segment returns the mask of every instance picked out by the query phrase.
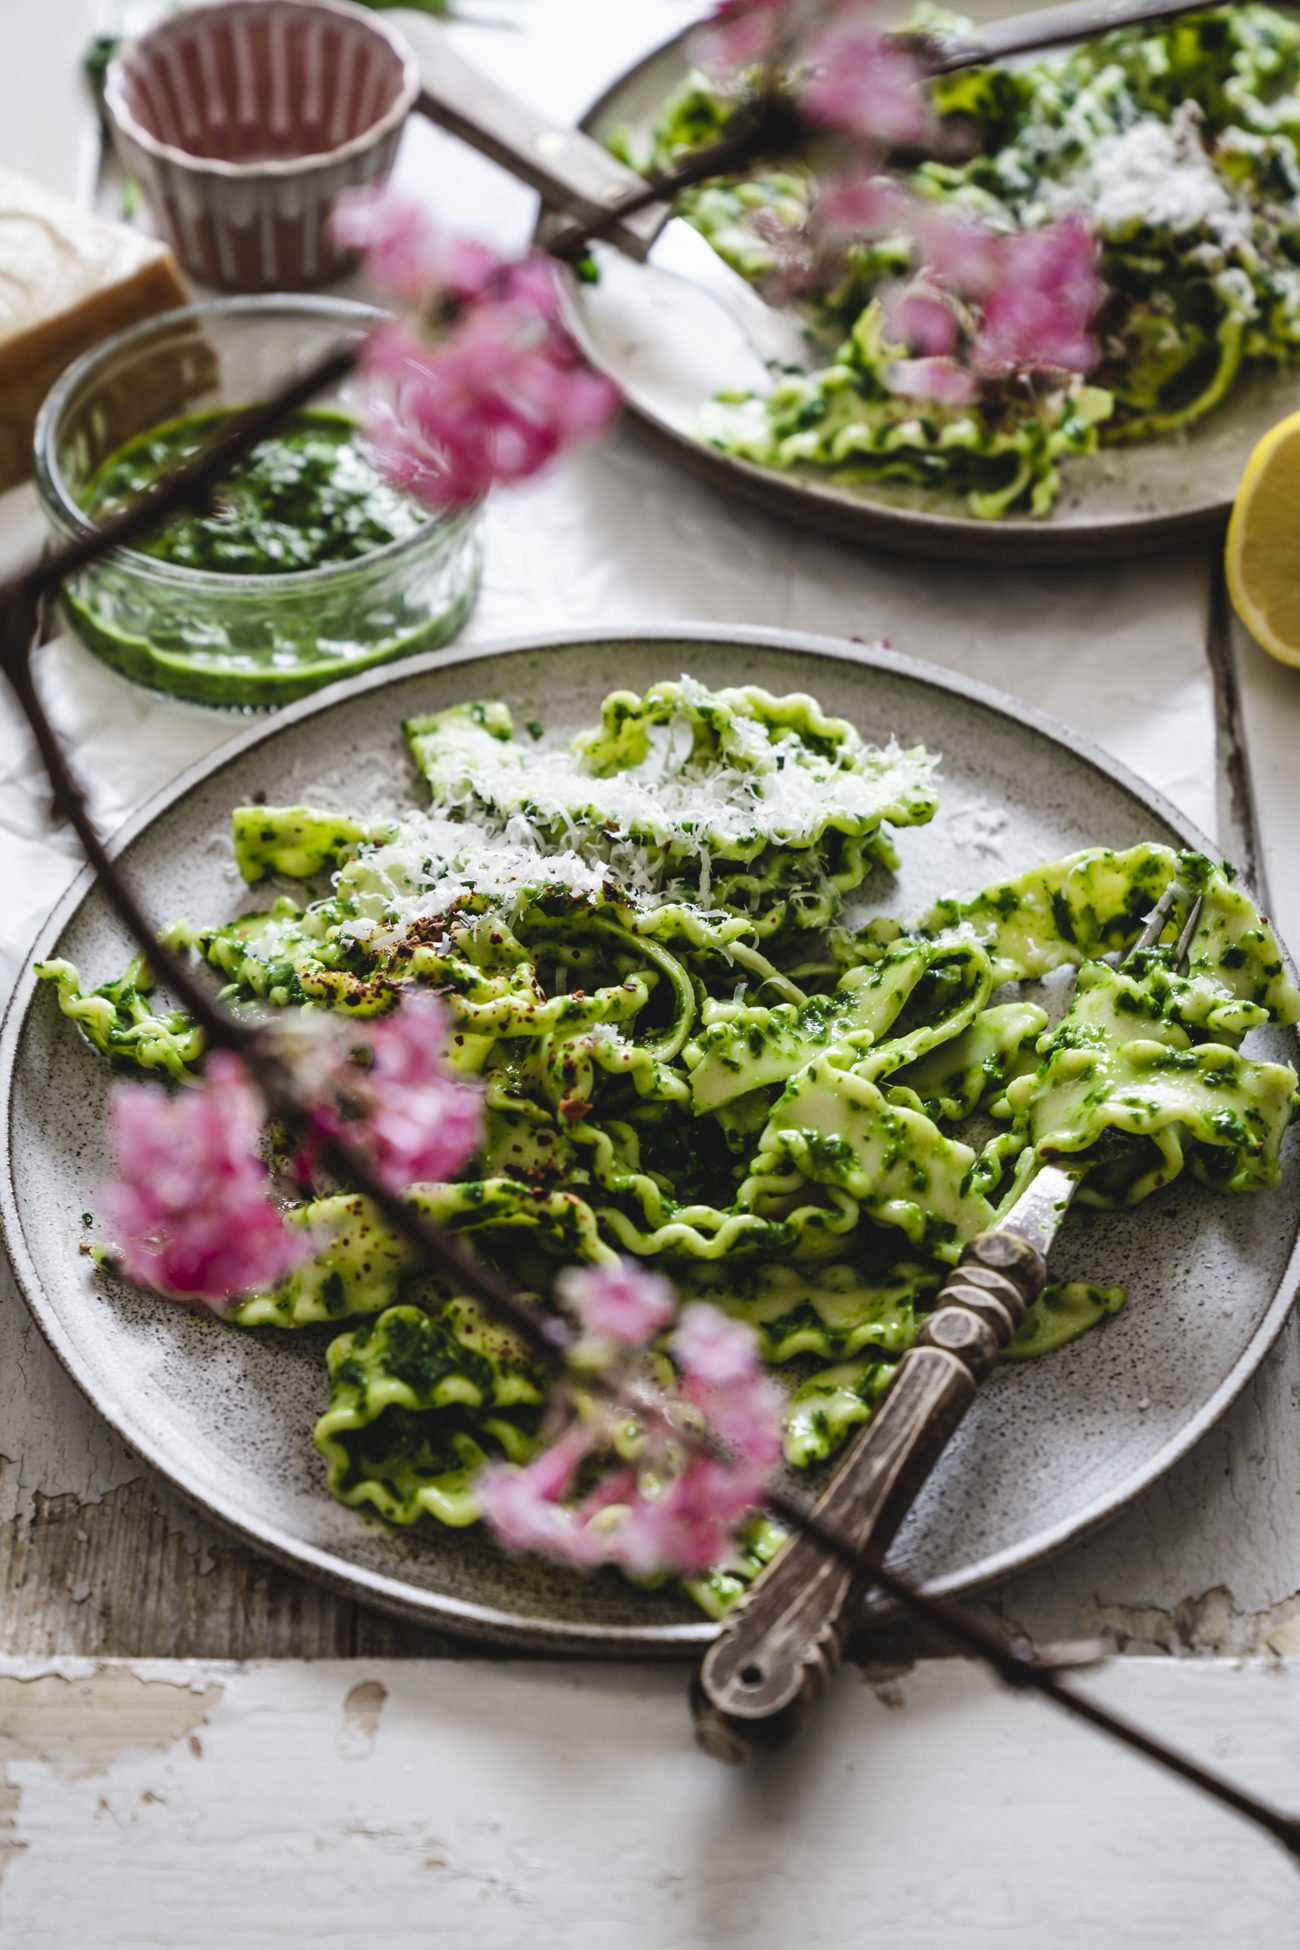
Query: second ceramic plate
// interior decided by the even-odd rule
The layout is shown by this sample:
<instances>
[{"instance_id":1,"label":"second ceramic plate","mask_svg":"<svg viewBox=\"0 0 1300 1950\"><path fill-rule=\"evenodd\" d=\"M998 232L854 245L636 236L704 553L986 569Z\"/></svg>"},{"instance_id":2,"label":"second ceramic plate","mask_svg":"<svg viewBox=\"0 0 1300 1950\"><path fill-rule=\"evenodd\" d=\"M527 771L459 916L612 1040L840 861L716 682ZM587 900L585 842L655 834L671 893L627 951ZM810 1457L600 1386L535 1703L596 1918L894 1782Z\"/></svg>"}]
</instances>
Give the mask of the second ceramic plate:
<instances>
[{"instance_id":1,"label":"second ceramic plate","mask_svg":"<svg viewBox=\"0 0 1300 1950\"><path fill-rule=\"evenodd\" d=\"M720 307L706 296L665 295L671 280L647 278L609 254L600 284L576 288L575 315L590 354L622 387L630 409L683 466L710 479L719 490L826 532L919 554L1017 564L1125 557L1182 545L1214 543L1222 532L1247 459L1260 436L1300 404L1300 374L1259 370L1236 386L1227 402L1190 435L1065 463L1061 498L1048 518L988 522L966 515L958 498L896 484L837 486L816 470L777 472L707 446L698 433L702 408L719 390L763 378L745 344ZM615 83L586 116L582 127L602 141L621 128L644 133L688 71L685 35L642 60ZM1028 9L1005 0L974 0L961 11L978 22Z\"/></svg>"},{"instance_id":2,"label":"second ceramic plate","mask_svg":"<svg viewBox=\"0 0 1300 1950\"><path fill-rule=\"evenodd\" d=\"M353 1594L445 1626L530 1646L663 1654L701 1646L714 1628L670 1592L642 1592L611 1572L591 1579L501 1554L474 1532L393 1531L331 1499L310 1431L325 1402L324 1332L245 1331L99 1277L79 1249L105 1163L104 1118L109 1075L29 972L19 982L0 1042L0 1218L14 1267L38 1323L78 1384L128 1445L196 1503L258 1547ZM503 697L517 716L562 732L593 722L609 689L690 672L711 685L758 683L777 693L806 689L877 742L894 735L942 754L941 810L932 827L901 835L901 872L871 889L873 900L901 914L1089 844L1127 845L1144 837L1195 847L1209 845L1166 804L1023 708L964 680L897 656L818 639L689 630L516 644L493 652L460 650L394 666L263 719L182 777L137 818L117 845L127 874L158 919L223 917L257 902L235 875L228 841L230 808L260 795L377 815L424 802L399 731L402 718L474 698ZM1285 1316L1295 1287L1300 1141L1290 1142L1281 1185L1264 1198L1224 1198L1181 1182L1131 1216L1074 1213L1053 1257L1061 1276L1127 1282L1131 1301L1116 1319L1050 1358L1001 1370L987 1385L900 1534L894 1561L937 1589L956 1593L1020 1568L1116 1511L1189 1448L1252 1373ZM36 953L73 959L92 983L120 973L131 948L103 893L84 875L43 929ZM1257 1039L1267 1054L1294 1057L1297 1039L1279 1032Z\"/></svg>"}]
</instances>

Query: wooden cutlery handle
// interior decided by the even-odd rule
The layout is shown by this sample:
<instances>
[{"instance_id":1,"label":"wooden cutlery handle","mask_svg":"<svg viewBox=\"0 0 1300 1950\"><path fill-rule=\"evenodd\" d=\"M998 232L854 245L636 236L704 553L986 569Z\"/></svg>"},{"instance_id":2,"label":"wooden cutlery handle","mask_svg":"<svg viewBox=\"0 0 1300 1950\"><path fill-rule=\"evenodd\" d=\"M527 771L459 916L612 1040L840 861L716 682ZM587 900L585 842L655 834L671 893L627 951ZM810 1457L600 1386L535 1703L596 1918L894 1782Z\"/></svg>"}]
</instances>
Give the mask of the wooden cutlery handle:
<instances>
[{"instance_id":1,"label":"wooden cutlery handle","mask_svg":"<svg viewBox=\"0 0 1300 1950\"><path fill-rule=\"evenodd\" d=\"M544 203L579 221L589 222L605 214L612 203L645 185L642 178L611 155L593 138L541 115L479 71L456 50L444 25L426 15L400 8L384 15L407 39L419 65L422 91L417 107L433 121L537 191ZM626 219L609 234L610 243L642 262L671 213L665 204L655 204Z\"/></svg>"},{"instance_id":2,"label":"wooden cutlery handle","mask_svg":"<svg viewBox=\"0 0 1300 1950\"><path fill-rule=\"evenodd\" d=\"M1000 1351L1007 1346L1046 1282L1043 1254L1016 1233L993 1231L971 1240L874 1416L848 1450L815 1506L816 1517L862 1553L882 1555ZM784 1546L729 1614L699 1670L693 1702L698 1743L717 1758L734 1763L787 1744L838 1664L856 1602L871 1582L870 1576L832 1556L814 1539L799 1533Z\"/></svg>"}]
</instances>

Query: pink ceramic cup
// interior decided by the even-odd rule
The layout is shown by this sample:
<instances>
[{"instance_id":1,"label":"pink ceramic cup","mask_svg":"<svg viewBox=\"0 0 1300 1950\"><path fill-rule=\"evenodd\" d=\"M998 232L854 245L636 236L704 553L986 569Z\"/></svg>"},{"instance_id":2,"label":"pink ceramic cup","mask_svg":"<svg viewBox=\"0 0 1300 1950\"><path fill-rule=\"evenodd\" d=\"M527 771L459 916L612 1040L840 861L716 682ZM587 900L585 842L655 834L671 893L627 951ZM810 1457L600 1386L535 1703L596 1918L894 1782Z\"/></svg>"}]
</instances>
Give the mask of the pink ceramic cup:
<instances>
[{"instance_id":1,"label":"pink ceramic cup","mask_svg":"<svg viewBox=\"0 0 1300 1950\"><path fill-rule=\"evenodd\" d=\"M292 290L319 286L349 269L352 260L328 235L328 214L340 191L385 177L419 88L416 63L404 40L378 17L338 0L224 0L171 15L118 53L108 70L105 97L123 167L138 180L160 231L188 271L206 283L237 291Z\"/></svg>"}]
</instances>

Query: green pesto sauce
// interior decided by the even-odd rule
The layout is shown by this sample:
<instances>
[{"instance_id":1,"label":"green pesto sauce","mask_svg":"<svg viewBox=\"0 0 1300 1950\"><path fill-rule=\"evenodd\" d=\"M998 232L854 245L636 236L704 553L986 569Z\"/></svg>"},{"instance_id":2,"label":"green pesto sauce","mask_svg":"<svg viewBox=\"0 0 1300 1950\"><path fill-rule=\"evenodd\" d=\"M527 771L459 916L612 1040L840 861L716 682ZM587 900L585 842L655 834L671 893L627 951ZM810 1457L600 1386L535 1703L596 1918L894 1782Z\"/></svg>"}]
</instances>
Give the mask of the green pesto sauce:
<instances>
[{"instance_id":1,"label":"green pesto sauce","mask_svg":"<svg viewBox=\"0 0 1300 1950\"><path fill-rule=\"evenodd\" d=\"M288 574L356 561L416 532L429 518L423 507L385 482L359 442L357 424L343 413L314 410L296 413L280 431L258 443L242 466L219 487L211 512L179 518L137 546L143 552L174 565L203 572L248 575ZM192 457L235 416L230 410L217 410L169 422L133 439L101 465L87 486L86 512L101 517L123 508L178 465Z\"/></svg>"}]
</instances>

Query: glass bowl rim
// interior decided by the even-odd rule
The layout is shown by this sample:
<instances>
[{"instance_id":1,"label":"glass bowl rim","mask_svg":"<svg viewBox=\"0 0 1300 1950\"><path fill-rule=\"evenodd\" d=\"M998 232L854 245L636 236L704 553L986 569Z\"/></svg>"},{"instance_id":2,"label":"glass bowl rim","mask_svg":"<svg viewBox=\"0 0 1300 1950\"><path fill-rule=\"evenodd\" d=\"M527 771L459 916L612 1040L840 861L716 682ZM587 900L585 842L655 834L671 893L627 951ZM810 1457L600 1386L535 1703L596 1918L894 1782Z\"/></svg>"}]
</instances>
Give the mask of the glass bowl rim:
<instances>
[{"instance_id":1,"label":"glass bowl rim","mask_svg":"<svg viewBox=\"0 0 1300 1950\"><path fill-rule=\"evenodd\" d=\"M341 327L378 325L391 315L381 308L356 299L318 294L236 294L199 301L142 319L89 348L66 369L45 397L37 417L33 436L35 485L46 515L81 541L93 537L97 530L69 491L57 459L56 438L71 395L99 366L165 328L237 316L305 313L321 321L331 319ZM291 571L249 574L197 569L167 561L127 546L104 557L163 587L226 598L257 593L264 599L339 587L350 579L418 551L433 541L449 547L472 524L482 505L480 500L445 516L432 514L411 533L350 561Z\"/></svg>"}]
</instances>

